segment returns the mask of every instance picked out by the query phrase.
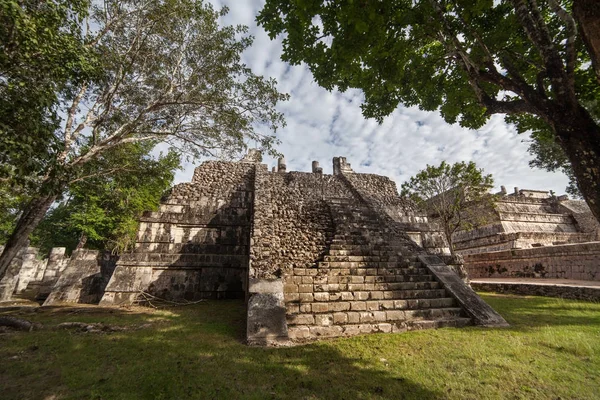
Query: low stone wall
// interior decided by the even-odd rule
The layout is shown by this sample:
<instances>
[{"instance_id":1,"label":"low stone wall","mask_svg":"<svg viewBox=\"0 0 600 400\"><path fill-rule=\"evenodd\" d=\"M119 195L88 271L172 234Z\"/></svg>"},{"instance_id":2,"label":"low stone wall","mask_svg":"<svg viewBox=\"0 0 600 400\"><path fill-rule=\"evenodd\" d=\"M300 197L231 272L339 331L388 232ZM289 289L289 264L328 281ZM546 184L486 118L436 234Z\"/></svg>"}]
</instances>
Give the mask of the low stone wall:
<instances>
[{"instance_id":1,"label":"low stone wall","mask_svg":"<svg viewBox=\"0 0 600 400\"><path fill-rule=\"evenodd\" d=\"M98 250L75 250L70 258L65 255L66 248L62 247L52 248L47 258L39 258L39 248L27 247L20 251L11 264L10 274L5 277L0 284L0 289L2 296L0 300L7 301L19 299L25 299L35 301L45 301L44 305L52 305L62 303L98 303L113 272L117 256L105 253L100 256Z\"/></svg>"},{"instance_id":2,"label":"low stone wall","mask_svg":"<svg viewBox=\"0 0 600 400\"><path fill-rule=\"evenodd\" d=\"M595 301L600 301L600 287L584 287L578 286L556 285L531 284L523 283L500 283L478 282L471 282L471 286L475 291L492 292L506 294L529 295L537 296L554 297L569 299Z\"/></svg>"},{"instance_id":3,"label":"low stone wall","mask_svg":"<svg viewBox=\"0 0 600 400\"><path fill-rule=\"evenodd\" d=\"M514 277L555 278L600 281L600 242L587 242L589 243L572 244L524 249L516 249L505 251L464 255L465 266L471 279L480 278Z\"/></svg>"},{"instance_id":4,"label":"low stone wall","mask_svg":"<svg viewBox=\"0 0 600 400\"><path fill-rule=\"evenodd\" d=\"M45 306L66 303L84 303L89 304L98 303L102 297L103 291L101 267L98 250L79 249L74 251L65 270L60 275L44 303Z\"/></svg>"}]
</instances>

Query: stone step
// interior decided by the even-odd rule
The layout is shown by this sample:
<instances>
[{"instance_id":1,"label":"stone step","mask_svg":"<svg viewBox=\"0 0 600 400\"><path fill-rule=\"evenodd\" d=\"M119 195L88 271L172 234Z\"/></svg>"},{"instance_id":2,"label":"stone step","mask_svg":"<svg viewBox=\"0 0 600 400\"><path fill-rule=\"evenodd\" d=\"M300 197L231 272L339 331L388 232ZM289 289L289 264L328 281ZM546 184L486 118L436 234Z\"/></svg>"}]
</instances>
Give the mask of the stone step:
<instances>
[{"instance_id":1,"label":"stone step","mask_svg":"<svg viewBox=\"0 0 600 400\"><path fill-rule=\"evenodd\" d=\"M345 310L336 312L295 314L289 315L287 317L288 326L301 325L306 325L329 326L339 324L373 323L382 322L390 322L416 320L427 320L448 319L457 318L462 316L462 309L457 307L449 307L447 308L432 308L412 310L408 309L404 310L368 311L351 311Z\"/></svg>"},{"instance_id":2,"label":"stone step","mask_svg":"<svg viewBox=\"0 0 600 400\"><path fill-rule=\"evenodd\" d=\"M402 266L397 263L390 263L394 265L388 266L386 262L382 262L372 264L385 264L381 266L369 268L363 267L339 268L334 268L319 266L316 268L303 269L303 271L294 272L294 274L300 276L302 275L313 276L315 281L320 277L325 276L339 276L340 278L346 276L384 276L407 275L427 275L432 273L420 264L410 264L406 266Z\"/></svg>"},{"instance_id":3,"label":"stone step","mask_svg":"<svg viewBox=\"0 0 600 400\"><path fill-rule=\"evenodd\" d=\"M417 260L415 260L411 257L407 257L401 261L364 261L348 262L342 261L328 262L322 261L317 264L318 268L337 269L367 268L403 268L416 267Z\"/></svg>"},{"instance_id":4,"label":"stone step","mask_svg":"<svg viewBox=\"0 0 600 400\"><path fill-rule=\"evenodd\" d=\"M328 326L302 325L290 326L289 331L289 336L291 340L298 342L310 340L314 340L314 338L324 338L343 337L374 333L400 333L415 330L430 329L450 327L463 327L473 324L470 318L457 317L459 318L454 318L435 320L422 320L400 321L392 323L385 322L381 323L332 325Z\"/></svg>"},{"instance_id":5,"label":"stone step","mask_svg":"<svg viewBox=\"0 0 600 400\"><path fill-rule=\"evenodd\" d=\"M329 248L328 255L333 256L392 256L409 257L411 253L409 250L399 248L395 250L382 250L378 249L362 250L343 250L333 249Z\"/></svg>"},{"instance_id":6,"label":"stone step","mask_svg":"<svg viewBox=\"0 0 600 400\"><path fill-rule=\"evenodd\" d=\"M413 257L386 251L379 251L377 255L365 255L364 253L359 255L334 255L330 254L324 256L323 262L327 262L331 263L338 262L397 262L403 263L415 261L414 256Z\"/></svg>"},{"instance_id":7,"label":"stone step","mask_svg":"<svg viewBox=\"0 0 600 400\"><path fill-rule=\"evenodd\" d=\"M315 296L322 300L328 297L333 302L328 304L338 304L337 306L331 306L335 309L341 307L338 303L356 301L378 300L376 301L387 300L430 299L443 298L447 297L446 289L422 289L420 290L402 290L388 291L360 290L351 290L335 292L302 292L298 293L285 291L284 294L285 301L293 304L312 303L315 301ZM327 303L320 302L317 304L325 304L325 306L318 306L321 308L325 307L324 311L319 312L327 312Z\"/></svg>"},{"instance_id":8,"label":"stone step","mask_svg":"<svg viewBox=\"0 0 600 400\"><path fill-rule=\"evenodd\" d=\"M321 302L312 302L288 303L286 306L287 315L308 314L319 312L359 311L378 311L401 310L413 310L437 308L457 308L455 300L449 297L443 297L441 298L415 299L404 300L400 299L392 300L360 300L352 299L325 303ZM327 304L326 308L321 304ZM320 311L312 311L314 310L322 310Z\"/></svg>"},{"instance_id":9,"label":"stone step","mask_svg":"<svg viewBox=\"0 0 600 400\"><path fill-rule=\"evenodd\" d=\"M434 279L432 275L416 275L412 276L408 275L406 276L393 276L394 280L388 279L387 281L375 282L371 281L359 282L357 278L362 277L350 277L351 282L343 277L323 277L327 279L319 279L319 283L289 283L285 285L285 291L291 293L297 292L302 293L352 291L351 292L375 291L420 290L441 288L440 284ZM377 296L381 298L381 293Z\"/></svg>"},{"instance_id":10,"label":"stone step","mask_svg":"<svg viewBox=\"0 0 600 400\"><path fill-rule=\"evenodd\" d=\"M301 284L297 285L291 284L286 284L286 291L293 292L292 286L298 286L297 292L301 293L310 293L322 291L332 292L331 287L336 287L335 291L362 292L377 291L381 292L394 291L400 291L431 290L438 289L442 287L439 282L432 280L422 280L420 281L401 281L389 282L367 283L333 283L329 282L322 284ZM328 285L324 288L319 288L319 286L323 286Z\"/></svg>"},{"instance_id":11,"label":"stone step","mask_svg":"<svg viewBox=\"0 0 600 400\"><path fill-rule=\"evenodd\" d=\"M363 245L341 244L336 244L332 243L330 246L330 250L356 251L369 251L373 250L386 251L402 251L411 252L408 246L400 244L373 244Z\"/></svg>"},{"instance_id":12,"label":"stone step","mask_svg":"<svg viewBox=\"0 0 600 400\"><path fill-rule=\"evenodd\" d=\"M330 284L332 285L337 284L362 283L391 283L414 282L424 282L435 281L435 277L429 273L423 273L421 274L400 274L375 276L371 275L364 275L360 276L354 275L332 276L324 275L312 277L294 277L291 284L305 284L310 283L316 285ZM322 290L337 290L334 285L331 288Z\"/></svg>"}]
</instances>

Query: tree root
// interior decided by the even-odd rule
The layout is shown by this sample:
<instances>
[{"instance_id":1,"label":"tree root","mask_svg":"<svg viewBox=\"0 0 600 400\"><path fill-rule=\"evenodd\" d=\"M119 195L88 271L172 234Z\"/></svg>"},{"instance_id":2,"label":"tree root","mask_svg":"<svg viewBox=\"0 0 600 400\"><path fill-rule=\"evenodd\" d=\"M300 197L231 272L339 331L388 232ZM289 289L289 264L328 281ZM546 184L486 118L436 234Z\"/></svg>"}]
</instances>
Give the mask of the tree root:
<instances>
[{"instance_id":1,"label":"tree root","mask_svg":"<svg viewBox=\"0 0 600 400\"><path fill-rule=\"evenodd\" d=\"M14 330L25 331L29 332L35 330L39 330L43 328L42 324L31 322L27 320L22 319L10 316L0 316L0 327L4 327L9 328Z\"/></svg>"}]
</instances>

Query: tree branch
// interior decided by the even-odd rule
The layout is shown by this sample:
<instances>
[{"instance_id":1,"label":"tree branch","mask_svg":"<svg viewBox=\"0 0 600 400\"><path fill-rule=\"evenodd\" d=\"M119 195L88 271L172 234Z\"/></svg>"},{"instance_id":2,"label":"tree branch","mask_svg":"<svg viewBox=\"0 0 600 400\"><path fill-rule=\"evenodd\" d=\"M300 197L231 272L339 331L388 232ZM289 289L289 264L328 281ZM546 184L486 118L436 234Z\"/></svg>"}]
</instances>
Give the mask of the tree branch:
<instances>
[{"instance_id":1,"label":"tree branch","mask_svg":"<svg viewBox=\"0 0 600 400\"><path fill-rule=\"evenodd\" d=\"M552 9L565 24L568 37L566 41L566 73L568 77L570 86L574 84L574 72L576 60L576 54L575 43L577 32L576 24L574 18L563 8L560 5L556 0L549 0L549 4Z\"/></svg>"}]
</instances>

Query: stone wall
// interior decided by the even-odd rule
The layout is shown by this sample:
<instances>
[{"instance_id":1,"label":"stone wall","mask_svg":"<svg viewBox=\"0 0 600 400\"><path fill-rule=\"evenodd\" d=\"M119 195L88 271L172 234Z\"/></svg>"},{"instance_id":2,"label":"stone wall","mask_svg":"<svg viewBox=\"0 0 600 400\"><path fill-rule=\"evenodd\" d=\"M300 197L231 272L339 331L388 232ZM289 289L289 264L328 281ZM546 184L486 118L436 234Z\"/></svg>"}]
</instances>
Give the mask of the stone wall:
<instances>
[{"instance_id":1,"label":"stone wall","mask_svg":"<svg viewBox=\"0 0 600 400\"><path fill-rule=\"evenodd\" d=\"M56 305L64 303L76 303L97 304L100 300L104 292L105 280L102 275L99 251L95 250L80 249L74 251L66 267L62 272L53 286L51 291L43 305Z\"/></svg>"},{"instance_id":2,"label":"stone wall","mask_svg":"<svg viewBox=\"0 0 600 400\"><path fill-rule=\"evenodd\" d=\"M62 247L51 249L47 258L39 258L39 248L27 247L20 252L11 265L11 274L1 282L8 282L10 285L1 285L3 290L3 296L1 300L7 301L23 299L44 302L44 305L51 305L61 303L83 303L94 304L99 302L105 287L114 269L115 256L106 253L99 257L96 250L75 250L70 258L65 255L66 248Z\"/></svg>"},{"instance_id":3,"label":"stone wall","mask_svg":"<svg viewBox=\"0 0 600 400\"><path fill-rule=\"evenodd\" d=\"M571 215L576 221L579 231L587 233L593 233L593 240L600 240L600 225L585 202L580 200L564 200L556 202L556 211L559 212Z\"/></svg>"},{"instance_id":4,"label":"stone wall","mask_svg":"<svg viewBox=\"0 0 600 400\"><path fill-rule=\"evenodd\" d=\"M313 268L316 262L323 257L333 228L330 213L324 198L339 196L349 196L349 192L341 182L332 176L325 176L317 174L295 172L285 173L268 173L265 169L256 173L254 213L253 222L250 278L274 278L292 274L294 268Z\"/></svg>"},{"instance_id":5,"label":"stone wall","mask_svg":"<svg viewBox=\"0 0 600 400\"><path fill-rule=\"evenodd\" d=\"M513 277L552 278L600 281L600 242L582 243L523 249L515 249L504 251L465 255L464 260L470 279L494 277Z\"/></svg>"},{"instance_id":6,"label":"stone wall","mask_svg":"<svg viewBox=\"0 0 600 400\"><path fill-rule=\"evenodd\" d=\"M0 282L0 301L10 300L15 292L20 292L26 289L29 282L37 278L41 280L44 275L48 260L42 260L38 258L39 249L32 247L25 247L19 251L9 266L4 276ZM0 246L0 252L3 250L3 246Z\"/></svg>"},{"instance_id":7,"label":"stone wall","mask_svg":"<svg viewBox=\"0 0 600 400\"><path fill-rule=\"evenodd\" d=\"M245 294L247 278L251 209L253 201L253 191L255 164L210 161L196 168L192 182L176 185L168 196L161 204L159 212L146 213L141 220L135 252L122 256L100 304L117 304L138 301L142 292L167 300L195 300L205 298L241 298Z\"/></svg>"},{"instance_id":8,"label":"stone wall","mask_svg":"<svg viewBox=\"0 0 600 400\"><path fill-rule=\"evenodd\" d=\"M486 292L493 292L505 294L513 294L531 296L540 296L592 301L600 301L600 287L588 287L576 286L527 283L481 282L472 282L472 286L474 290Z\"/></svg>"}]
</instances>

